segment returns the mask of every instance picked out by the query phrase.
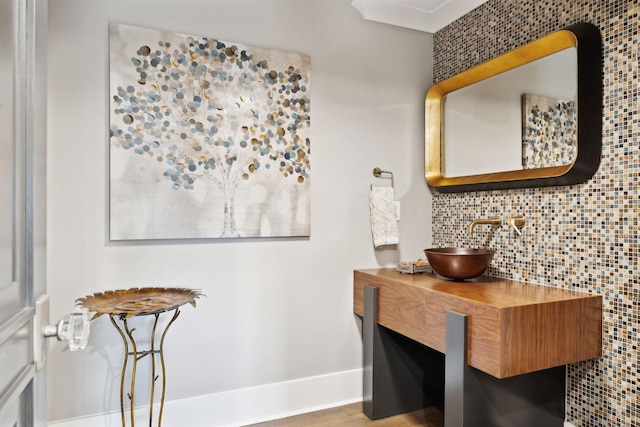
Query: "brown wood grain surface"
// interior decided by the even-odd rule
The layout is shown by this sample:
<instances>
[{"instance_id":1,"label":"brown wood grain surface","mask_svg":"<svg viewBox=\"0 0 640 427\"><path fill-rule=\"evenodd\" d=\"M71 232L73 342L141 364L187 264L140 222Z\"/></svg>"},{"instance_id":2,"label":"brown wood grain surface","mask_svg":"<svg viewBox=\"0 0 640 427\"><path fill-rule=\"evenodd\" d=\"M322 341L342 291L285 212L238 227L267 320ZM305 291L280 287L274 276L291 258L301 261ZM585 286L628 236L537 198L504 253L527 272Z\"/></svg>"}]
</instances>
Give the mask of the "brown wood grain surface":
<instances>
[{"instance_id":1,"label":"brown wood grain surface","mask_svg":"<svg viewBox=\"0 0 640 427\"><path fill-rule=\"evenodd\" d=\"M371 420L362 412L362 403L356 403L343 406L266 422L251 425L255 427L325 427L333 426L350 427L442 427L444 424L444 416L440 411L433 407L423 409L416 411L376 420Z\"/></svg>"},{"instance_id":2,"label":"brown wood grain surface","mask_svg":"<svg viewBox=\"0 0 640 427\"><path fill-rule=\"evenodd\" d=\"M444 353L446 348L446 311L468 315L468 364L499 379L599 357L602 350L602 296L503 279L483 276L469 281L456 282L443 279L432 273L402 274L393 269L354 270L354 314L364 316L364 285L378 287L378 323L428 346Z\"/></svg>"}]
</instances>

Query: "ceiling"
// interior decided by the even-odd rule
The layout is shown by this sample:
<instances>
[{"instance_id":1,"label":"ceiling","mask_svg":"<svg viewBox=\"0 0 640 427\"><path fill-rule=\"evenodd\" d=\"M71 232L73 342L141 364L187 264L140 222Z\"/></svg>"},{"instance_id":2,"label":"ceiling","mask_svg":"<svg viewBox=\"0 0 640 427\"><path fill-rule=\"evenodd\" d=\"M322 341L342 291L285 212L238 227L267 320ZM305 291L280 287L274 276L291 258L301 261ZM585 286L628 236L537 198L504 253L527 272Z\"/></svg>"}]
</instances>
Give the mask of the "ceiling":
<instances>
[{"instance_id":1,"label":"ceiling","mask_svg":"<svg viewBox=\"0 0 640 427\"><path fill-rule=\"evenodd\" d=\"M435 32L487 1L488 0L352 0L351 5L356 8L365 19L431 33Z\"/></svg>"}]
</instances>

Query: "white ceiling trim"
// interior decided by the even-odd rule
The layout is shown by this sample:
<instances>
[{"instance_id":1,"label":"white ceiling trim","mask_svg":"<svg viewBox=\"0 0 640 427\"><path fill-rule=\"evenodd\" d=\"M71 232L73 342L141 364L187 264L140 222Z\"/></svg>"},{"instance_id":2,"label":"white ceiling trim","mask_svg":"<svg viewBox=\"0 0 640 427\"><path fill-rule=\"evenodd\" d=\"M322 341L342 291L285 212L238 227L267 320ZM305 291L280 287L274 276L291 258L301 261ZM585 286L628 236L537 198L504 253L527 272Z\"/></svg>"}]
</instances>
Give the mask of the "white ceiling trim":
<instances>
[{"instance_id":1,"label":"white ceiling trim","mask_svg":"<svg viewBox=\"0 0 640 427\"><path fill-rule=\"evenodd\" d=\"M487 1L488 0L352 0L351 5L358 10L364 19L368 20L412 29L425 32L434 33Z\"/></svg>"}]
</instances>

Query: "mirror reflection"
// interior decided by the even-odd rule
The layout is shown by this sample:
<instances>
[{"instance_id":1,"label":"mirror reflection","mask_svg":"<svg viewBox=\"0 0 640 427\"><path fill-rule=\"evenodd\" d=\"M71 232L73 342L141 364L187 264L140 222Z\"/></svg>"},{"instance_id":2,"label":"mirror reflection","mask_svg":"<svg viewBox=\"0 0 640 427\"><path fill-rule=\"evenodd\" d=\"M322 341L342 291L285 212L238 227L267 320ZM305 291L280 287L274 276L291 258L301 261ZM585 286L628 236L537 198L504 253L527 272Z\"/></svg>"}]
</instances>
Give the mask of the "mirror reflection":
<instances>
[{"instance_id":1,"label":"mirror reflection","mask_svg":"<svg viewBox=\"0 0 640 427\"><path fill-rule=\"evenodd\" d=\"M451 92L444 96L443 123L443 176L450 177L482 174L523 169L567 165L574 162L576 154L576 125L577 57L575 48L568 48L551 55Z\"/></svg>"}]
</instances>

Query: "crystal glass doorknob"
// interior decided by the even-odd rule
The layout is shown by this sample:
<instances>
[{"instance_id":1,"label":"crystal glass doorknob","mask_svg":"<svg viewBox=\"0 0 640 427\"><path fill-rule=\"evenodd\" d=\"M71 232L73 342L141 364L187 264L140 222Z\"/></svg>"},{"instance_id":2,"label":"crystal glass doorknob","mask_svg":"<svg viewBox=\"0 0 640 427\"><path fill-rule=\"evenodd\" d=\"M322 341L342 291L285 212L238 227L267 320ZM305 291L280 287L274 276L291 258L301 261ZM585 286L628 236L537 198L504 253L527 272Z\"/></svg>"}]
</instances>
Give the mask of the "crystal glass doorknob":
<instances>
[{"instance_id":1,"label":"crystal glass doorknob","mask_svg":"<svg viewBox=\"0 0 640 427\"><path fill-rule=\"evenodd\" d=\"M87 346L90 330L90 321L88 308L83 307L75 307L73 312L59 321L57 325L48 325L44 327L44 333L45 337L56 337L60 341L68 341L69 349L72 351L82 350Z\"/></svg>"}]
</instances>

